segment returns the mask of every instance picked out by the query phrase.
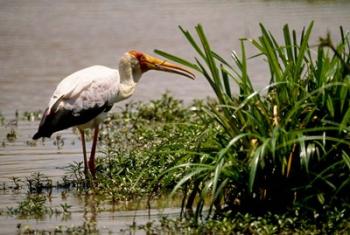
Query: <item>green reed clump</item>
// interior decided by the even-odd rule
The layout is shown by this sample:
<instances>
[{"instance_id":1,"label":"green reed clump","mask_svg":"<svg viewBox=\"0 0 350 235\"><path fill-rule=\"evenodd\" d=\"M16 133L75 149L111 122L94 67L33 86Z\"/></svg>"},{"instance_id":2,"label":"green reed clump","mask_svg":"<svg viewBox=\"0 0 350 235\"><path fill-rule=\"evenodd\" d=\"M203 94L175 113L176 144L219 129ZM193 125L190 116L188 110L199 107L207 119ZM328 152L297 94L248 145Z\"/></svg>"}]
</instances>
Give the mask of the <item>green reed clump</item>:
<instances>
[{"instance_id":1,"label":"green reed clump","mask_svg":"<svg viewBox=\"0 0 350 235\"><path fill-rule=\"evenodd\" d=\"M209 216L214 211L219 214L228 211L250 211L256 213L271 210L283 211L296 205L321 210L328 205L339 205L344 202L349 202L350 180L350 138L349 134L350 100L350 42L349 35L341 28L339 44L334 45L329 38L323 39L319 46L310 47L309 43L313 25L313 22L298 35L296 30L290 31L287 24L283 29L283 41L279 42L261 23L261 36L256 39L241 39L241 53L232 52L232 63L225 60L212 49L201 25L196 26L197 39L188 31L180 27L182 32L197 54L193 62L188 61L165 52L156 50L158 54L196 70L206 78L216 95L217 103L207 105L207 109L211 119L222 127L213 136L216 141L216 150L201 149L199 156L184 164L178 164L166 172L172 174L180 169L183 173L173 190L186 186L188 192L185 196L188 210L196 205L196 217L201 215L206 202L209 202ZM251 43L258 51L251 59L263 58L260 63L266 62L270 82L263 90L254 89L248 70L246 48L246 43ZM238 86L238 95L231 90L233 86Z\"/></svg>"}]
</instances>

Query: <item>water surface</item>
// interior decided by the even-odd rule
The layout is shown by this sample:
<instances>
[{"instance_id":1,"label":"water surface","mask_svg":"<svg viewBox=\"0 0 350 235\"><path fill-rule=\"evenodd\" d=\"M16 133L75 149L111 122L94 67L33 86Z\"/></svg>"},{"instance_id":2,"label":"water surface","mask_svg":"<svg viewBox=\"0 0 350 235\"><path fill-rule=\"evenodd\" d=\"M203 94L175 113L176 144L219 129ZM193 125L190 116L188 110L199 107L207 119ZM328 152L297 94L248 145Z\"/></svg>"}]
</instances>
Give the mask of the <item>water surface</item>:
<instances>
[{"instance_id":1,"label":"water surface","mask_svg":"<svg viewBox=\"0 0 350 235\"><path fill-rule=\"evenodd\" d=\"M228 59L231 50L239 50L239 38L244 37L250 38L259 35L259 22L264 23L271 31L280 35L282 26L287 23L293 28L300 29L311 21L315 20L314 38L324 35L329 31L337 32L339 24L350 30L350 2L345 0L341 1L300 1L224 0L220 1L202 0L185 0L163 1L159 0L139 1L106 0L102 1L72 1L68 0L56 1L37 0L39 1L0 0L0 110L4 113L10 112L14 109L25 110L43 109L56 85L62 78L79 69L96 64L117 67L118 60L123 53L131 49L136 49L153 54L154 48L162 49L191 59L194 53L178 29L178 24L190 30L199 22L203 25L214 48ZM176 97L189 101L195 98L202 98L212 94L201 76L195 82L173 75L156 72L148 72L142 79L132 99L147 100L157 97L166 90L170 90ZM261 72L265 69L260 61L255 61L250 69L254 83L260 88L269 80Z\"/></svg>"}]
</instances>

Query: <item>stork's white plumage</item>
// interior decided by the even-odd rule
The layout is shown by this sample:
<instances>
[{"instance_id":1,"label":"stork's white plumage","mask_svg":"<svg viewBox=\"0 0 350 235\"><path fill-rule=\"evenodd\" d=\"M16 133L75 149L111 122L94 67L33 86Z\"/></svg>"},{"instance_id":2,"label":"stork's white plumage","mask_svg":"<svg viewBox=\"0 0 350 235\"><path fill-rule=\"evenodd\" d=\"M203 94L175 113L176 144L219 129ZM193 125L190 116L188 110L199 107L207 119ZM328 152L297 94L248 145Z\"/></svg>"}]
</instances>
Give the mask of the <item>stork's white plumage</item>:
<instances>
[{"instance_id":1,"label":"stork's white plumage","mask_svg":"<svg viewBox=\"0 0 350 235\"><path fill-rule=\"evenodd\" d=\"M112 107L114 103L127 98L132 95L143 73L149 70L157 70L175 73L194 79L195 77L192 73L183 68L153 57L138 51L133 50L124 54L120 60L119 65L119 71L103 66L96 65L78 71L65 78L59 83L50 100L47 109L45 110L37 132L32 139L37 139L41 137L50 137L53 133L73 126L77 126L81 134L82 146L83 148L85 173L88 174L88 167L93 177L95 177L95 157L96 145L99 129L99 125L104 119L107 113ZM95 128L94 137L89 161L87 161L84 131L85 128Z\"/></svg>"}]
</instances>

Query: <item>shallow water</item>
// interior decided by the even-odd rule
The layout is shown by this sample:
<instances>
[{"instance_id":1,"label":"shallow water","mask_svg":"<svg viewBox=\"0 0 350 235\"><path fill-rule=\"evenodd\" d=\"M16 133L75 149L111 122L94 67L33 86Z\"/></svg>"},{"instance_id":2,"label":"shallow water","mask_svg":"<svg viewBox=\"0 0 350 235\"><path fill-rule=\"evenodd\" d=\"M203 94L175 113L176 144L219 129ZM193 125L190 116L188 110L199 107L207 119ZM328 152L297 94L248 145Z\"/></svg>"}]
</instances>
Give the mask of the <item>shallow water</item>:
<instances>
[{"instance_id":1,"label":"shallow water","mask_svg":"<svg viewBox=\"0 0 350 235\"><path fill-rule=\"evenodd\" d=\"M281 36L281 28L287 22L291 28L300 29L311 21L315 21L313 36L314 42L328 31L337 33L339 25L343 25L346 30L350 30L350 1L316 1L249 0L245 1L233 0L214 1L206 0L186 0L164 1L159 0L141 1L106 0L102 1L40 1L0 0L0 112L5 115L7 124L14 116L15 110L28 111L43 109L56 85L62 78L79 69L96 64L116 67L119 57L127 50L136 49L152 54L154 49L162 49L189 58L195 54L177 28L178 24L192 30L197 23L202 23L214 48L228 59L231 49L239 51L239 37L256 37L259 33L258 23L262 22L274 33ZM55 139L37 142L36 146L27 145L39 122L19 121L16 125L0 126L0 143L5 142L0 147L0 182L10 182L10 176L25 177L34 172L40 172L55 180L61 178L65 171L64 167L73 161L82 161L80 141L69 129L60 133L65 143L60 149L54 143ZM199 76L196 82L164 73L148 72L141 81L132 99L145 101L159 97L166 90L170 90L173 95L188 102L195 98L202 98L212 94L204 79ZM0 216L0 234L15 233L17 223L28 223L34 228L51 228L61 224L82 224L91 218L86 213L87 208L83 200L78 200L74 195L70 195L67 202L73 206L71 218L67 222L55 217L38 220L21 220L14 217ZM102 232L107 234L110 230L117 232L131 224L135 218L142 223L149 219L143 210L134 210L128 211L124 208L114 212L103 211L92 217ZM265 74L266 68L260 60L256 59L249 63L252 78L256 87L263 87L269 79ZM9 206L15 206L24 198L25 194L9 191L0 191L0 209L5 209ZM6 135L13 129L18 133L17 140L10 144L6 139ZM53 203L58 205L61 201L59 192L53 192ZM179 209L165 209L162 213L177 213ZM155 210L155 219L161 213Z\"/></svg>"},{"instance_id":2,"label":"shallow water","mask_svg":"<svg viewBox=\"0 0 350 235\"><path fill-rule=\"evenodd\" d=\"M162 216L166 215L170 217L179 215L180 210L178 201L169 201L165 199L152 200L150 212L147 208L147 204L144 200L120 202L114 205L108 202L103 202L89 193L79 193L74 190L55 188L50 193L50 200L45 203L46 206L55 209L61 209L60 204L66 203L72 206L69 210L70 214L67 216L60 214L47 215L42 218L36 219L31 217L27 218L19 218L15 216L7 215L8 208L17 208L20 202L24 200L27 196L26 179L30 177L32 173L40 173L52 179L54 186L57 181L62 181L62 176L67 174L67 166L75 161L82 161L81 147L79 137L69 129L54 135L53 139L45 139L45 141L37 141L35 146L29 144L33 129L37 127L39 121L28 121L19 119L17 123L13 120L11 121L12 125L8 125L0 126L0 139L2 142L0 149L0 202L0 234L12 234L16 233L18 224L21 224L22 229L26 227L40 231L53 231L58 226L65 226L65 228L81 226L89 226L97 231L101 234L120 233L128 229L134 222L139 225L147 223L148 221L159 220ZM13 176L20 178L22 187L18 190L14 189ZM16 139L10 142L5 135L15 129L16 135ZM59 141L59 148L56 143L56 136L62 136L63 142ZM91 142L88 141L87 146L90 149ZM49 192L44 190L44 195L49 195Z\"/></svg>"},{"instance_id":3,"label":"shallow water","mask_svg":"<svg viewBox=\"0 0 350 235\"><path fill-rule=\"evenodd\" d=\"M346 0L338 1L313 0L315 1L247 0L243 1L237 0L212 1L208 0L185 0L163 1L159 0L139 1L106 0L102 1L74 1L66 0L49 2L44 0L34 1L0 0L0 111L6 114L14 109L31 110L43 109L56 85L62 78L79 69L96 64L116 67L120 56L127 50L136 49L153 54L154 49L162 49L191 59L194 53L178 29L178 24L190 30L198 23L203 24L213 47L228 59L231 50L239 50L239 37L256 37L259 33L258 23L262 22L273 32L281 35L282 26L287 23L293 28L300 29L311 21L315 20L314 39L325 35L327 31L337 32L339 24L350 30L350 2ZM212 95L209 88L201 76L194 82L175 75L153 72L148 72L141 81L132 99L147 100L160 96L165 90L169 90L177 97L187 101ZM254 60L250 69L255 86L262 87L270 79L264 76L265 66L258 60Z\"/></svg>"}]
</instances>

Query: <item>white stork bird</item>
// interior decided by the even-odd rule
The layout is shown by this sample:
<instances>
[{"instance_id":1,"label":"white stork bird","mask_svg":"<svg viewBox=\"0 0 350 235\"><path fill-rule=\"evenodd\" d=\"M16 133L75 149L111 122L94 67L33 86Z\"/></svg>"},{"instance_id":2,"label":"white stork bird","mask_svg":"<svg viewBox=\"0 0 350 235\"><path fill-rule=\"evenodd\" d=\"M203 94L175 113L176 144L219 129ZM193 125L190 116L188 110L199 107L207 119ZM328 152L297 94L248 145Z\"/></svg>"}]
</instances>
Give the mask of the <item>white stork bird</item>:
<instances>
[{"instance_id":1,"label":"white stork bird","mask_svg":"<svg viewBox=\"0 0 350 235\"><path fill-rule=\"evenodd\" d=\"M47 108L44 112L37 133L33 135L33 139L37 139L41 137L50 137L53 133L71 127L76 126L80 130L84 159L84 166L85 174L88 174L88 167L92 176L95 177L95 159L96 145L99 129L99 125L104 119L107 113L112 107L114 103L126 99L132 95L143 73L149 70L157 70L175 73L194 79L196 78L192 73L185 69L178 66L153 57L138 51L133 50L124 54L120 60L119 65L119 70L97 65L80 70L72 74L65 78L59 83L50 100ZM94 128L94 133L92 146L89 161L87 160L84 131L85 128Z\"/></svg>"}]
</instances>

